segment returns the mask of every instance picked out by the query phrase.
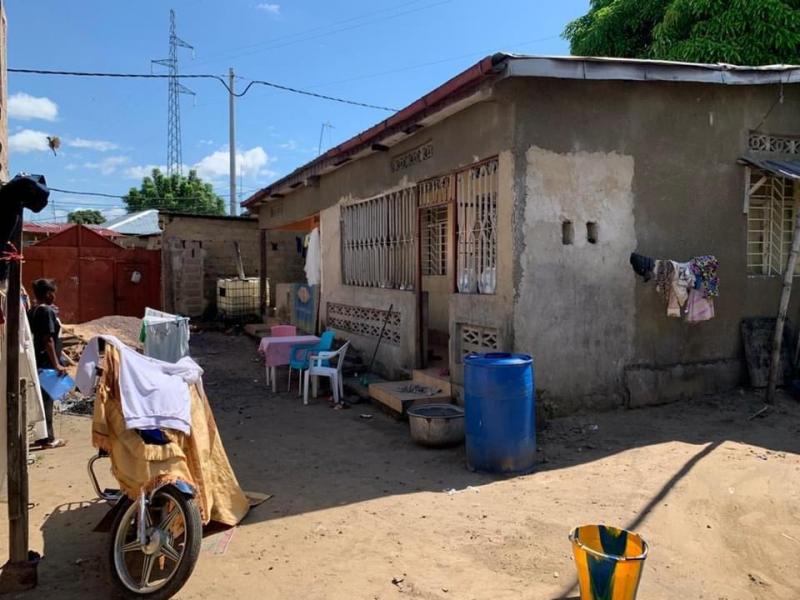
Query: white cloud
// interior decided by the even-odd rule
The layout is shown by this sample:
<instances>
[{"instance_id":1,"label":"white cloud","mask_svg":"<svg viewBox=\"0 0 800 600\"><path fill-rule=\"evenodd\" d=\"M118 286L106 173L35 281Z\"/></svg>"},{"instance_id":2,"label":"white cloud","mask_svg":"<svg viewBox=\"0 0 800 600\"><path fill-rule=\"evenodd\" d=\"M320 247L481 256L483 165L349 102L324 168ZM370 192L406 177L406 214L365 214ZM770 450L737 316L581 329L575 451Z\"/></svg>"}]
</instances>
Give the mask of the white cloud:
<instances>
[{"instance_id":1,"label":"white cloud","mask_svg":"<svg viewBox=\"0 0 800 600\"><path fill-rule=\"evenodd\" d=\"M246 177L273 177L276 173L266 167L277 160L273 157L270 157L260 145L250 149L237 152L236 158L237 164L237 174ZM210 182L219 181L229 176L229 153L227 148L222 148L202 158L194 164L183 166L183 173L187 174L189 170L196 170L199 177L204 180ZM153 169L157 168L166 174L166 166L153 164L129 166L123 171L124 176L131 179L141 179L146 176L150 176Z\"/></svg>"},{"instance_id":2,"label":"white cloud","mask_svg":"<svg viewBox=\"0 0 800 600\"><path fill-rule=\"evenodd\" d=\"M27 153L37 151L49 151L49 148L47 139L48 135L40 131L28 129L24 129L8 137L10 153Z\"/></svg>"},{"instance_id":3,"label":"white cloud","mask_svg":"<svg viewBox=\"0 0 800 600\"><path fill-rule=\"evenodd\" d=\"M94 140L77 137L65 140L65 144L72 147L89 149L104 152L120 148L117 143L101 140Z\"/></svg>"},{"instance_id":4,"label":"white cloud","mask_svg":"<svg viewBox=\"0 0 800 600\"><path fill-rule=\"evenodd\" d=\"M246 177L255 177L261 175L270 176L271 172L263 168L274 161L260 145L248 150L236 152L237 174ZM227 149L221 149L201 159L192 168L196 170L201 178L209 180L218 179L229 176L229 153Z\"/></svg>"},{"instance_id":5,"label":"white cloud","mask_svg":"<svg viewBox=\"0 0 800 600\"><path fill-rule=\"evenodd\" d=\"M214 141L210 139L202 139L197 142L201 145L214 145Z\"/></svg>"},{"instance_id":6,"label":"white cloud","mask_svg":"<svg viewBox=\"0 0 800 600\"><path fill-rule=\"evenodd\" d=\"M47 97L35 97L22 92L11 95L8 99L8 117L23 120L39 119L49 121L55 121L58 115L58 105Z\"/></svg>"},{"instance_id":7,"label":"white cloud","mask_svg":"<svg viewBox=\"0 0 800 600\"><path fill-rule=\"evenodd\" d=\"M85 168L98 170L104 175L110 175L116 172L118 168L130 161L124 156L110 156L98 162L88 162L83 165Z\"/></svg>"},{"instance_id":8,"label":"white cloud","mask_svg":"<svg viewBox=\"0 0 800 600\"><path fill-rule=\"evenodd\" d=\"M280 148L285 149L292 151L296 150L300 147L296 140L292 139L291 139L286 142L282 144L280 144Z\"/></svg>"},{"instance_id":9,"label":"white cloud","mask_svg":"<svg viewBox=\"0 0 800 600\"><path fill-rule=\"evenodd\" d=\"M275 15L280 15L280 5L273 3L261 3L257 5L256 4L256 8Z\"/></svg>"}]
</instances>

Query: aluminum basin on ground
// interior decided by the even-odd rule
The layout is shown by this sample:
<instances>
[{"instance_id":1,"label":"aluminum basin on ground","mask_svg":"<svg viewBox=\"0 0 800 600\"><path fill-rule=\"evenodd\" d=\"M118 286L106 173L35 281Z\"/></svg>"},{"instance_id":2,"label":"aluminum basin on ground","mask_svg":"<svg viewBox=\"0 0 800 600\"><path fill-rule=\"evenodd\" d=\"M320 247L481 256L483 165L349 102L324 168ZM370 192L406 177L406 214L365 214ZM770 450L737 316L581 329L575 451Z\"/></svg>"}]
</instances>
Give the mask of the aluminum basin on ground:
<instances>
[{"instance_id":1,"label":"aluminum basin on ground","mask_svg":"<svg viewBox=\"0 0 800 600\"><path fill-rule=\"evenodd\" d=\"M464 411L460 407L450 404L428 404L410 407L407 413L409 421L410 431L412 439L421 445L429 447L447 447L460 444L464 438Z\"/></svg>"}]
</instances>

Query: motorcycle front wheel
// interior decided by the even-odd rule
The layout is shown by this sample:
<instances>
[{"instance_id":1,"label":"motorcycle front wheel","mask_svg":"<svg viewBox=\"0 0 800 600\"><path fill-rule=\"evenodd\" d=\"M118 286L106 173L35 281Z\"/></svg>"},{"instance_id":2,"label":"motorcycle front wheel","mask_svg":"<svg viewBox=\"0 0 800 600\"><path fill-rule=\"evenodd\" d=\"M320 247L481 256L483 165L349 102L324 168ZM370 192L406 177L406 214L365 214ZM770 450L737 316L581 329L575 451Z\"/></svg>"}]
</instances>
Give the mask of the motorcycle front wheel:
<instances>
[{"instance_id":1,"label":"motorcycle front wheel","mask_svg":"<svg viewBox=\"0 0 800 600\"><path fill-rule=\"evenodd\" d=\"M193 500L173 486L169 485L156 490L145 511L146 544L142 545L139 535L139 505L124 497L112 527L109 554L112 580L124 598L134 599L165 600L174 596L185 584L195 567L201 547L202 525L199 509Z\"/></svg>"}]
</instances>

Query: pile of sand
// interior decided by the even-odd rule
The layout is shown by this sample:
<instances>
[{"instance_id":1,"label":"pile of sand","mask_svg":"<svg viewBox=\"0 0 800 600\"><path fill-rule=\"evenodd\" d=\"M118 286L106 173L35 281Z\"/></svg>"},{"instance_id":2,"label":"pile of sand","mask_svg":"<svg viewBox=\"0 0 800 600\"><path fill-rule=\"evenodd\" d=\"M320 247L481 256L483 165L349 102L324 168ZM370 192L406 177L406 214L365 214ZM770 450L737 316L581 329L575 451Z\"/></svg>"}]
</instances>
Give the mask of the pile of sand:
<instances>
[{"instance_id":1,"label":"pile of sand","mask_svg":"<svg viewBox=\"0 0 800 600\"><path fill-rule=\"evenodd\" d=\"M83 346L91 339L98 335L111 335L115 336L128 346L138 350L143 349L139 338L142 320L136 317L112 315L93 320L85 323L63 326L64 346L69 346L70 335L74 336L76 344Z\"/></svg>"}]
</instances>

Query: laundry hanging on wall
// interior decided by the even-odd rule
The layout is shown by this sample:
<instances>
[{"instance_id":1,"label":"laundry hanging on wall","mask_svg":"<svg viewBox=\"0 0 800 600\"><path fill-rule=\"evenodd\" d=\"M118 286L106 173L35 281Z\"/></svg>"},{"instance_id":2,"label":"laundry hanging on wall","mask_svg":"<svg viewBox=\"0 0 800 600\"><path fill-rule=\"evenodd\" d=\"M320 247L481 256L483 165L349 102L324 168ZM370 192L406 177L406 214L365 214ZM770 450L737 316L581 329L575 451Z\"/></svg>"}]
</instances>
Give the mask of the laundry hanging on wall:
<instances>
[{"instance_id":1,"label":"laundry hanging on wall","mask_svg":"<svg viewBox=\"0 0 800 600\"><path fill-rule=\"evenodd\" d=\"M719 295L718 261L712 254L695 257L686 262L681 262L664 259L656 259L632 252L630 259L630 263L635 273L647 282L654 277L656 291L661 295L665 304L667 316L677 318L683 317L688 323L696 323L709 320L714 317L714 298Z\"/></svg>"}]
</instances>

